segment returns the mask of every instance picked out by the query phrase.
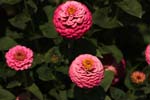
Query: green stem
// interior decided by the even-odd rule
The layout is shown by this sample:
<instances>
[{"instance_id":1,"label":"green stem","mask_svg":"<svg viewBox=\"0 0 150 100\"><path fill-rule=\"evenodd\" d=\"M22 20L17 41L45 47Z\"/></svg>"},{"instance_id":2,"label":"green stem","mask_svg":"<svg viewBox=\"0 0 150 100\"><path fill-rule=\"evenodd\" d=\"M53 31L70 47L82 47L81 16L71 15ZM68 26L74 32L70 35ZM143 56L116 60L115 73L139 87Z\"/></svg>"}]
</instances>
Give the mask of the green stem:
<instances>
[{"instance_id":1,"label":"green stem","mask_svg":"<svg viewBox=\"0 0 150 100\"><path fill-rule=\"evenodd\" d=\"M71 56L73 52L72 53L73 49L74 40L68 40L68 56L69 60L71 60Z\"/></svg>"},{"instance_id":2,"label":"green stem","mask_svg":"<svg viewBox=\"0 0 150 100\"><path fill-rule=\"evenodd\" d=\"M27 76L26 71L22 71L23 79L24 77L23 81L24 87L27 87L28 85Z\"/></svg>"},{"instance_id":3,"label":"green stem","mask_svg":"<svg viewBox=\"0 0 150 100\"><path fill-rule=\"evenodd\" d=\"M28 1L24 0L24 6L26 11L29 15L31 19L30 23L31 21L32 30L33 34L35 31L35 27L31 17L32 17L29 11L28 4L27 6L27 2Z\"/></svg>"}]
</instances>

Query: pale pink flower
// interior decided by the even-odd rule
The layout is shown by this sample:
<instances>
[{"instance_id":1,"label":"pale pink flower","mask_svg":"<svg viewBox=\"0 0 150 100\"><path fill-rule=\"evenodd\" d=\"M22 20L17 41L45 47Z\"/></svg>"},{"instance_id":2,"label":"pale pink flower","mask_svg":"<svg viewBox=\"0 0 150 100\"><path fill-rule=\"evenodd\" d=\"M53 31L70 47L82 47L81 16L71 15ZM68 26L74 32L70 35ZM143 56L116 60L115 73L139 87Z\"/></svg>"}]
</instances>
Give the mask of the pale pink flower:
<instances>
[{"instance_id":1,"label":"pale pink flower","mask_svg":"<svg viewBox=\"0 0 150 100\"><path fill-rule=\"evenodd\" d=\"M30 97L31 95L25 92L20 94L16 97L16 100L31 100Z\"/></svg>"},{"instance_id":2,"label":"pale pink flower","mask_svg":"<svg viewBox=\"0 0 150 100\"><path fill-rule=\"evenodd\" d=\"M114 59L112 55L108 54L106 55L104 55L102 61L102 62L104 66L105 70L109 70L113 72L114 72L114 78L112 82L112 84L114 84L118 83L120 79L124 78L125 72L126 64L124 59L122 59L120 63L117 63L115 59Z\"/></svg>"},{"instance_id":3,"label":"pale pink flower","mask_svg":"<svg viewBox=\"0 0 150 100\"><path fill-rule=\"evenodd\" d=\"M73 39L77 39L84 35L84 33L88 31L92 25L92 15L88 8L83 4L79 2L75 1L66 1L66 2L57 7L57 8L54 13L53 20L53 22L55 26L56 30L60 35L64 37Z\"/></svg>"},{"instance_id":4,"label":"pale pink flower","mask_svg":"<svg viewBox=\"0 0 150 100\"><path fill-rule=\"evenodd\" d=\"M78 86L81 88L92 88L99 85L101 82L104 76L104 69L102 64L100 60L95 56L88 54L84 54L80 55L77 57L75 59L72 63L69 69L69 75L72 81L73 82Z\"/></svg>"},{"instance_id":5,"label":"pale pink flower","mask_svg":"<svg viewBox=\"0 0 150 100\"><path fill-rule=\"evenodd\" d=\"M28 69L31 65L33 61L33 51L30 49L25 47L25 46L18 45L10 49L9 50L5 55L6 61L8 66L13 69L17 71L19 70L23 70Z\"/></svg>"},{"instance_id":6,"label":"pale pink flower","mask_svg":"<svg viewBox=\"0 0 150 100\"><path fill-rule=\"evenodd\" d=\"M147 46L145 51L145 55L146 61L150 66L150 44L148 45Z\"/></svg>"}]
</instances>

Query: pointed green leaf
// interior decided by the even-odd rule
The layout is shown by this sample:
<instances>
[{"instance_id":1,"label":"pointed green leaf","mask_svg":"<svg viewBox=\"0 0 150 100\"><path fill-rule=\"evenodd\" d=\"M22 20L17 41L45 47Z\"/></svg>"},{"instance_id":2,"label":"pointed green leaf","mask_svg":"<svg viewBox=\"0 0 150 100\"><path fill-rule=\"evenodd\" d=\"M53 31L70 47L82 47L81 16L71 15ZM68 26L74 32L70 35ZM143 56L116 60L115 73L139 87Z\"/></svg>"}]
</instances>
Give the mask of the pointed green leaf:
<instances>
[{"instance_id":1,"label":"pointed green leaf","mask_svg":"<svg viewBox=\"0 0 150 100\"><path fill-rule=\"evenodd\" d=\"M29 14L28 14L24 11L25 12L21 13L10 19L9 18L9 22L12 23L10 24L17 28L21 29L25 29L27 24L27 21L28 23L31 19Z\"/></svg>"},{"instance_id":2,"label":"pointed green leaf","mask_svg":"<svg viewBox=\"0 0 150 100\"><path fill-rule=\"evenodd\" d=\"M116 3L118 7L119 7L124 11L129 14L137 17L140 18L142 17L143 13L141 4L136 0L124 0L120 2L118 2Z\"/></svg>"},{"instance_id":3,"label":"pointed green leaf","mask_svg":"<svg viewBox=\"0 0 150 100\"><path fill-rule=\"evenodd\" d=\"M52 89L47 93L50 93L48 94L54 97L55 97L56 100L60 100L60 96L57 95L59 95L56 89Z\"/></svg>"},{"instance_id":4,"label":"pointed green leaf","mask_svg":"<svg viewBox=\"0 0 150 100\"><path fill-rule=\"evenodd\" d=\"M109 17L108 16L109 9L108 8L104 8L102 9L98 9L94 12L93 17L93 22L103 28L108 28L109 29L118 27L123 26L121 22L119 21L114 17L115 18Z\"/></svg>"},{"instance_id":5,"label":"pointed green leaf","mask_svg":"<svg viewBox=\"0 0 150 100\"><path fill-rule=\"evenodd\" d=\"M39 67L37 70L38 75L40 80L44 81L48 81L56 79L55 78L55 77L52 72L50 68L46 66L42 65L44 66Z\"/></svg>"},{"instance_id":6,"label":"pointed green leaf","mask_svg":"<svg viewBox=\"0 0 150 100\"><path fill-rule=\"evenodd\" d=\"M0 88L0 100L14 100L15 98L15 96L10 92L4 89Z\"/></svg>"},{"instance_id":7,"label":"pointed green leaf","mask_svg":"<svg viewBox=\"0 0 150 100\"><path fill-rule=\"evenodd\" d=\"M9 29L7 29L6 32L6 36L9 37L10 37L14 39L18 39L23 37L23 33L19 33L15 31L13 31Z\"/></svg>"},{"instance_id":8,"label":"pointed green leaf","mask_svg":"<svg viewBox=\"0 0 150 100\"><path fill-rule=\"evenodd\" d=\"M16 40L15 42L12 38L8 37L2 37L4 38L0 38L0 50L7 50L12 47L16 45L17 45Z\"/></svg>"},{"instance_id":9,"label":"pointed green leaf","mask_svg":"<svg viewBox=\"0 0 150 100\"><path fill-rule=\"evenodd\" d=\"M32 85L26 88L26 90L30 91L30 92L36 96L39 100L43 100L43 96L41 92L36 84L32 84Z\"/></svg>"},{"instance_id":10,"label":"pointed green leaf","mask_svg":"<svg viewBox=\"0 0 150 100\"><path fill-rule=\"evenodd\" d=\"M22 0L0 0L0 4L8 4L13 5L18 3Z\"/></svg>"},{"instance_id":11,"label":"pointed green leaf","mask_svg":"<svg viewBox=\"0 0 150 100\"><path fill-rule=\"evenodd\" d=\"M51 6L46 6L42 9L46 12L45 13L47 16L49 22L52 22L52 20L55 8Z\"/></svg>"},{"instance_id":12,"label":"pointed green leaf","mask_svg":"<svg viewBox=\"0 0 150 100\"><path fill-rule=\"evenodd\" d=\"M48 38L55 38L59 35L58 34L55 30L55 28L53 24L51 23L46 23L44 24L39 26L41 31L42 31L43 35Z\"/></svg>"},{"instance_id":13,"label":"pointed green leaf","mask_svg":"<svg viewBox=\"0 0 150 100\"><path fill-rule=\"evenodd\" d=\"M35 66L44 62L44 56L41 54L35 54L34 56L34 60L31 68L34 68Z\"/></svg>"},{"instance_id":14,"label":"pointed green leaf","mask_svg":"<svg viewBox=\"0 0 150 100\"><path fill-rule=\"evenodd\" d=\"M38 9L34 1L32 0L28 0L27 3L32 9L33 7L34 12L36 13Z\"/></svg>"},{"instance_id":15,"label":"pointed green leaf","mask_svg":"<svg viewBox=\"0 0 150 100\"><path fill-rule=\"evenodd\" d=\"M108 95L107 97L106 95L105 100L111 100L111 99Z\"/></svg>"},{"instance_id":16,"label":"pointed green leaf","mask_svg":"<svg viewBox=\"0 0 150 100\"><path fill-rule=\"evenodd\" d=\"M108 90L112 83L112 81L114 78L114 73L111 71L107 70L106 72L105 70L104 77L104 78L101 83L101 86L104 88L105 92Z\"/></svg>"},{"instance_id":17,"label":"pointed green leaf","mask_svg":"<svg viewBox=\"0 0 150 100\"><path fill-rule=\"evenodd\" d=\"M67 97L67 92L64 90L60 90L59 92L60 100L68 100Z\"/></svg>"},{"instance_id":18,"label":"pointed green leaf","mask_svg":"<svg viewBox=\"0 0 150 100\"><path fill-rule=\"evenodd\" d=\"M68 75L68 70L70 69L66 66L57 66L56 65L55 70L64 74Z\"/></svg>"},{"instance_id":19,"label":"pointed green leaf","mask_svg":"<svg viewBox=\"0 0 150 100\"><path fill-rule=\"evenodd\" d=\"M6 88L13 88L19 86L21 86L21 83L18 81L12 81L9 83L8 84Z\"/></svg>"},{"instance_id":20,"label":"pointed green leaf","mask_svg":"<svg viewBox=\"0 0 150 100\"><path fill-rule=\"evenodd\" d=\"M119 48L115 45L102 45L102 47L100 49L101 53L104 54L111 53L114 58L116 59L117 63L118 63L122 60L123 56L123 55Z\"/></svg>"},{"instance_id":21,"label":"pointed green leaf","mask_svg":"<svg viewBox=\"0 0 150 100\"><path fill-rule=\"evenodd\" d=\"M120 89L113 87L111 87L110 90L111 97L115 100L127 100L128 97L126 96L125 92Z\"/></svg>"}]
</instances>

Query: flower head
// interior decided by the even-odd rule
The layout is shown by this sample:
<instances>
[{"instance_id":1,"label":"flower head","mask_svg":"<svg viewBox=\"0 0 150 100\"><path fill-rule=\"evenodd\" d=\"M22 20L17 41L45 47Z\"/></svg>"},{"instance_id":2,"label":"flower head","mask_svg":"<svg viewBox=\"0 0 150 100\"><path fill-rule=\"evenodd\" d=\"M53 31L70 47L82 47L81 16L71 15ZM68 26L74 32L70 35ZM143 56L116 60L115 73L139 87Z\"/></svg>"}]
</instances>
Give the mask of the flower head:
<instances>
[{"instance_id":1,"label":"flower head","mask_svg":"<svg viewBox=\"0 0 150 100\"><path fill-rule=\"evenodd\" d=\"M30 100L30 98L29 94L25 93L23 93L19 95L16 97L16 100Z\"/></svg>"},{"instance_id":2,"label":"flower head","mask_svg":"<svg viewBox=\"0 0 150 100\"><path fill-rule=\"evenodd\" d=\"M150 66L150 44L146 47L145 54L146 61Z\"/></svg>"},{"instance_id":3,"label":"flower head","mask_svg":"<svg viewBox=\"0 0 150 100\"><path fill-rule=\"evenodd\" d=\"M103 66L100 60L95 56L88 54L84 54L80 55L77 57L75 59L72 63L69 69L69 75L72 81L73 82L78 86L81 88L92 88L99 85L102 80L104 76L104 71Z\"/></svg>"},{"instance_id":4,"label":"flower head","mask_svg":"<svg viewBox=\"0 0 150 100\"><path fill-rule=\"evenodd\" d=\"M134 71L133 74L132 72L130 77L132 82L136 84L140 84L144 82L146 78L146 77L145 73L138 71Z\"/></svg>"},{"instance_id":5,"label":"flower head","mask_svg":"<svg viewBox=\"0 0 150 100\"><path fill-rule=\"evenodd\" d=\"M124 77L125 73L125 70L126 64L124 59L122 59L120 63L117 63L115 59L114 59L112 55L108 54L107 54L103 56L102 62L104 66L105 70L109 70L113 72L114 72L114 78L112 84L114 84L118 83L120 79Z\"/></svg>"},{"instance_id":6,"label":"flower head","mask_svg":"<svg viewBox=\"0 0 150 100\"><path fill-rule=\"evenodd\" d=\"M33 61L33 51L30 49L25 47L25 46L18 45L10 49L9 50L5 55L6 61L9 67L17 71L19 70L23 70L28 69L31 65Z\"/></svg>"},{"instance_id":7,"label":"flower head","mask_svg":"<svg viewBox=\"0 0 150 100\"><path fill-rule=\"evenodd\" d=\"M77 39L84 35L84 33L88 31L90 28L92 24L92 15L88 8L83 4L79 3L81 2L73 1L66 1L66 2L57 7L57 8L54 13L53 20L53 22L55 26L56 30L61 36L72 39Z\"/></svg>"}]
</instances>

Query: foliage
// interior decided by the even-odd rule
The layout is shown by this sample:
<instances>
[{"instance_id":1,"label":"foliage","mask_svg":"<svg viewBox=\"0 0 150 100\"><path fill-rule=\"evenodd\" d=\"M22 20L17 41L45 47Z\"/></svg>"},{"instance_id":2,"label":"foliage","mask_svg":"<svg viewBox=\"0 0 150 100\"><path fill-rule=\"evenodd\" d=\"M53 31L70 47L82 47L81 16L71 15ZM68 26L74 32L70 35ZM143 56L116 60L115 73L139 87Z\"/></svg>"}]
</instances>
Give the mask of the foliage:
<instances>
[{"instance_id":1,"label":"foliage","mask_svg":"<svg viewBox=\"0 0 150 100\"><path fill-rule=\"evenodd\" d=\"M150 100L150 66L148 66L145 60L144 52L146 45L150 43L150 9L150 1L148 0L78 0L77 1L85 3L92 13L93 17L93 23L92 27L81 39L75 40L68 40L61 37L58 34L55 30L52 20L54 11L57 6L66 1L67 0L0 0L0 70L0 100L13 100L19 95L23 93L27 93L30 98L29 100ZM68 76L68 69L73 59L80 54L89 53L95 55L101 59L102 59L104 54L111 54L115 59L118 64L124 57L126 64L126 75L115 85L111 84L113 79L115 75L109 71L105 71L105 75L104 79L101 84L97 87L90 90L86 89L81 89L77 87L73 84ZM17 44L23 45L31 48L34 52L34 60L31 68L25 71L15 71L9 68L6 64L5 53L12 47ZM143 71L146 75L146 80L141 84L135 84L131 82L130 75L135 70Z\"/></svg>"}]
</instances>

